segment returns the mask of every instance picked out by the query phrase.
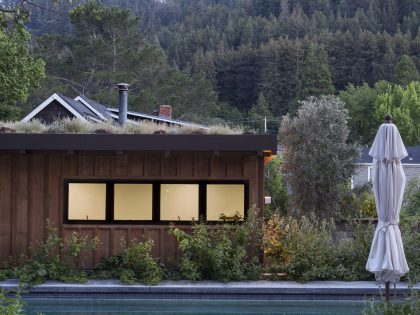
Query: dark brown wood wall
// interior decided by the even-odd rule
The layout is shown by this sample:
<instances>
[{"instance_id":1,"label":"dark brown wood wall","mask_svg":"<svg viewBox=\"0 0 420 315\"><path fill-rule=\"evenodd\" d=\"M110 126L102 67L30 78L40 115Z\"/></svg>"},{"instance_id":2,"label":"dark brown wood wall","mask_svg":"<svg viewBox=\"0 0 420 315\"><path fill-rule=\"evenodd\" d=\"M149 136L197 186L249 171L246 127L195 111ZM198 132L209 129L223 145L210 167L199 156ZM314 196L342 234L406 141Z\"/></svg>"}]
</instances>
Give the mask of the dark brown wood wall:
<instances>
[{"instance_id":1,"label":"dark brown wood wall","mask_svg":"<svg viewBox=\"0 0 420 315\"><path fill-rule=\"evenodd\" d=\"M29 244L44 239L47 218L55 224L63 237L68 237L75 231L90 237L98 236L101 240L97 250L85 253L81 263L86 268L93 268L102 257L119 253L121 249L121 240L142 239L150 239L154 241L153 255L166 264L177 259L178 254L175 238L168 234L169 225L84 225L63 224L64 190L64 179L89 179L94 178L109 179L186 179L249 180L249 203L263 209L263 157L252 153L189 153L125 153L120 155L107 153L89 152L70 154L48 152L50 153L28 153L22 154L0 153L0 262L6 261L9 256L16 258L27 251ZM182 228L189 229L190 225Z\"/></svg>"}]
</instances>

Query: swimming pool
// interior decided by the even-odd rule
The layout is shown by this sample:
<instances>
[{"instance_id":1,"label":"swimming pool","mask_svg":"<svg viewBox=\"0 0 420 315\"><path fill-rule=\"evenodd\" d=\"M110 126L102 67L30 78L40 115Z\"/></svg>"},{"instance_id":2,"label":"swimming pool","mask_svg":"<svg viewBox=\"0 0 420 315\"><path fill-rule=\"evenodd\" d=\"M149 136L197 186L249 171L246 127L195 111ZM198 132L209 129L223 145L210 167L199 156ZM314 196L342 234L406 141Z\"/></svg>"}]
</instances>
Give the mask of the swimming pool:
<instances>
[{"instance_id":1,"label":"swimming pool","mask_svg":"<svg viewBox=\"0 0 420 315\"><path fill-rule=\"evenodd\" d=\"M93 299L73 298L25 298L26 303L25 310L28 315L34 315L40 313L47 315L60 314L94 315L105 314L119 315L126 314L163 314L190 315L194 314L201 315L207 314L211 315L232 314L262 314L319 315L351 315L360 314L364 304L363 300L250 300L245 300L185 299L117 299L109 298L103 299L97 298Z\"/></svg>"}]
</instances>

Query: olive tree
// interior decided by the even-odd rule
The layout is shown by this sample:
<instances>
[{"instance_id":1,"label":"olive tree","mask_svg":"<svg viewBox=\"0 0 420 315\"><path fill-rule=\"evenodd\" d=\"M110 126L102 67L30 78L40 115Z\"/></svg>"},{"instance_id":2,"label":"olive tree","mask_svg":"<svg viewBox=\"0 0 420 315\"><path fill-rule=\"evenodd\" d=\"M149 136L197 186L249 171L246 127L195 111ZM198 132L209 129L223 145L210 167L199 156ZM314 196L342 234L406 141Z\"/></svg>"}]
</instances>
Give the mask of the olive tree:
<instances>
[{"instance_id":1,"label":"olive tree","mask_svg":"<svg viewBox=\"0 0 420 315\"><path fill-rule=\"evenodd\" d=\"M357 148L346 143L349 132L347 125L348 115L343 102L334 96L323 96L318 98L312 97L302 101L296 117L285 116L282 120L279 132L279 136L284 162L283 168L286 174L288 183L291 193L291 209L294 214L301 214L313 212L322 217L338 216L343 194L349 187L350 179L355 167L355 160L359 154Z\"/></svg>"}]
</instances>

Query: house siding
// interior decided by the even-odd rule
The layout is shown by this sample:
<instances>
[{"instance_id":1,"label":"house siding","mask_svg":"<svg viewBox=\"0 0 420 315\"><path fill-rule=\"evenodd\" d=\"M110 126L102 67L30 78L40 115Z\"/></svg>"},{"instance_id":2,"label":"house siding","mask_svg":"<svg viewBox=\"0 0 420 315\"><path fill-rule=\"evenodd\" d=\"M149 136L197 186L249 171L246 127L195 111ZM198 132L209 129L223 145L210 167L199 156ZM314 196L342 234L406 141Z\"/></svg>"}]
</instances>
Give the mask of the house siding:
<instances>
[{"instance_id":1,"label":"house siding","mask_svg":"<svg viewBox=\"0 0 420 315\"><path fill-rule=\"evenodd\" d=\"M362 164L358 164L356 167L355 173L352 178L353 180L353 185L354 187L362 185L368 182L369 180L369 174L368 176L369 168L373 165L370 163L366 163ZM413 179L415 178L419 178L420 176L420 164L403 164L403 168L406 175L407 181L407 183Z\"/></svg>"},{"instance_id":2,"label":"house siding","mask_svg":"<svg viewBox=\"0 0 420 315\"><path fill-rule=\"evenodd\" d=\"M263 208L264 185L263 156L253 152L221 152L217 154L202 152L183 153L179 152L157 152L153 153L129 152L119 155L115 153L86 151L74 152L45 152L5 153L0 154L0 228L0 263L5 261L10 257L18 258L21 254L25 254L30 243L43 240L46 236L45 223L48 218L57 227L62 237L69 238L72 232L78 232L90 238L97 236L101 239L97 250L85 251L79 265L85 268L92 268L104 257L120 253L122 249L122 240L140 239L150 239L154 241L152 255L164 263L169 263L178 259L179 253L175 238L168 234L169 226L157 224L108 225L82 224L64 224L64 180L69 179L138 179L211 180L245 180L249 182L249 205L255 205L261 209ZM191 229L191 225L179 226L186 230Z\"/></svg>"}]
</instances>

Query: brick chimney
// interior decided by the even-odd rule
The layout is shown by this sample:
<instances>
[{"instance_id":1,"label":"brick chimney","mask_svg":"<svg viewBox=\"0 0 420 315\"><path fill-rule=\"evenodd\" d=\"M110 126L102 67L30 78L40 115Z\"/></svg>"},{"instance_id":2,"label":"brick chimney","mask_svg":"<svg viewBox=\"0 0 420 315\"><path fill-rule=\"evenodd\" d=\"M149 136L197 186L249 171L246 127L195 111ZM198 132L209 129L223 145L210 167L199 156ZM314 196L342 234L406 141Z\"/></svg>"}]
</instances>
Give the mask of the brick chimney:
<instances>
[{"instance_id":1,"label":"brick chimney","mask_svg":"<svg viewBox=\"0 0 420 315\"><path fill-rule=\"evenodd\" d=\"M159 108L159 117L172 118L172 109L171 105L160 105Z\"/></svg>"}]
</instances>

